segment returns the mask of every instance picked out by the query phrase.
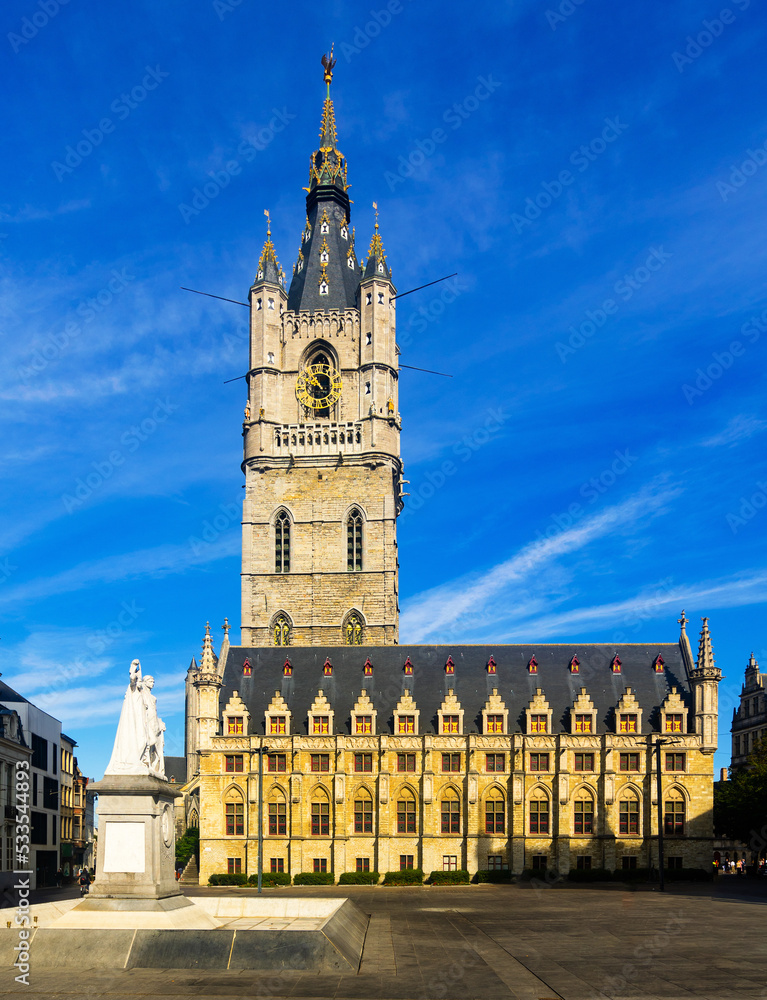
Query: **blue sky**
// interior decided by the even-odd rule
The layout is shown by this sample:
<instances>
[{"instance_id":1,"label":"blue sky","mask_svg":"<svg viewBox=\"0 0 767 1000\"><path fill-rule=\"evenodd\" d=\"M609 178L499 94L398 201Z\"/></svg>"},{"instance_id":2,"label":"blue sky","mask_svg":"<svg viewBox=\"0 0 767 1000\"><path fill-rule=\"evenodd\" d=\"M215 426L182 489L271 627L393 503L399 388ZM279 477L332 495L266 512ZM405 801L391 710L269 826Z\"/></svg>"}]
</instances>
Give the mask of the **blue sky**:
<instances>
[{"instance_id":1,"label":"blue sky","mask_svg":"<svg viewBox=\"0 0 767 1000\"><path fill-rule=\"evenodd\" d=\"M176 5L134 2L129 10L71 0L14 0L3 7L5 156L0 164L0 265L4 374L1 384L0 669L5 680L62 720L87 774L102 776L132 657L154 675L171 754L183 749L183 677L209 618L216 637L225 616L238 627L243 383L223 384L246 369L245 309L179 291L181 284L242 300L255 274L269 208L278 256L288 275L298 250L310 153L315 148L323 91L320 55L335 42L334 92L340 147L347 156L358 246L367 247L377 200L384 241L400 292L455 271L459 278L400 300L397 319L404 363L452 373L450 380L406 370L401 374L402 448L412 495L399 529L402 642L673 642L685 607L695 648L702 615L709 615L718 666L722 666L720 766L729 763L729 721L751 650L767 668L767 507L765 383L767 300L763 247L767 190L767 113L763 99L764 10L749 0L713 5L683 0L671 5L521 2L454 8L437 3L256 5L252 0Z\"/></svg>"}]
</instances>

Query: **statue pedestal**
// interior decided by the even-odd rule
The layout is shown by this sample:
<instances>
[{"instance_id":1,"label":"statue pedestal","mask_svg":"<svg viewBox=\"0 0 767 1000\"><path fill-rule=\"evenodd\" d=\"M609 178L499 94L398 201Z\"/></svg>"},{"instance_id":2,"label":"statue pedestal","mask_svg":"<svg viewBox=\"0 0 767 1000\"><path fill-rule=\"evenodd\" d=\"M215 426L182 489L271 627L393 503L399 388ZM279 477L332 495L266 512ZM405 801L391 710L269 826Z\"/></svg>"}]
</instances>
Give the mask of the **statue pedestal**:
<instances>
[{"instance_id":1,"label":"statue pedestal","mask_svg":"<svg viewBox=\"0 0 767 1000\"><path fill-rule=\"evenodd\" d=\"M168 781L152 775L110 775L88 787L99 794L98 811L99 818L96 880L89 893L92 899L115 899L158 900L182 894L175 877L175 823L174 800L183 793Z\"/></svg>"}]
</instances>

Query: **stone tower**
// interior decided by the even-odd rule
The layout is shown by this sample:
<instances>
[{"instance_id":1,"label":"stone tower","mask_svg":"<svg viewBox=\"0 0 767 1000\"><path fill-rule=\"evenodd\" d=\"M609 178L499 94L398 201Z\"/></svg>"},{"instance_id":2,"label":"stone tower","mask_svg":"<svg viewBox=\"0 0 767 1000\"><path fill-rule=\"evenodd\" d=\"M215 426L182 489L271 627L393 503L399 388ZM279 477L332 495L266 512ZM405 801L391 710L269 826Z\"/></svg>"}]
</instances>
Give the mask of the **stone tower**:
<instances>
[{"instance_id":1,"label":"stone tower","mask_svg":"<svg viewBox=\"0 0 767 1000\"><path fill-rule=\"evenodd\" d=\"M346 159L338 149L334 110L330 94L333 60L324 59L327 93L322 112L319 148L311 154L306 220L289 290L271 238L270 223L250 295L250 355L247 402L243 427L245 488L242 554L242 642L244 646L291 645L394 644L398 639L398 575L396 519L402 507L397 349L395 343L395 291L376 219L366 262L358 262L350 216Z\"/></svg>"},{"instance_id":2,"label":"stone tower","mask_svg":"<svg viewBox=\"0 0 767 1000\"><path fill-rule=\"evenodd\" d=\"M701 738L701 752L712 753L717 749L718 727L718 686L722 677L722 671L715 666L707 616L704 617L699 642L699 650L695 668L690 675L690 683L694 700L695 730Z\"/></svg>"}]
</instances>

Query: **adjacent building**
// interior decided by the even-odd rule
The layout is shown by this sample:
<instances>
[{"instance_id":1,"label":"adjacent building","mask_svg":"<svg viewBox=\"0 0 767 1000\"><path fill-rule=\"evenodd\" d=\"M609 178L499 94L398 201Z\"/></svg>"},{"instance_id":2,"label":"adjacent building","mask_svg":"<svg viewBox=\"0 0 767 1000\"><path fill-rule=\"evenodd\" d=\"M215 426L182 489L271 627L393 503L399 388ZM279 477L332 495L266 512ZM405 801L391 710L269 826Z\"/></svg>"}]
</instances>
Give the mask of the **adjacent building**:
<instances>
[{"instance_id":1,"label":"adjacent building","mask_svg":"<svg viewBox=\"0 0 767 1000\"><path fill-rule=\"evenodd\" d=\"M10 891L17 880L13 870L18 867L15 856L17 817L16 777L18 772L28 777L32 751L25 738L20 714L14 709L0 704L0 892Z\"/></svg>"},{"instance_id":2,"label":"adjacent building","mask_svg":"<svg viewBox=\"0 0 767 1000\"><path fill-rule=\"evenodd\" d=\"M207 627L200 662L193 660L187 675L185 823L200 826L200 878L219 872L255 872L260 822L267 870L290 872L386 871L398 868L496 870L651 867L657 864L658 815L664 827L668 865L709 868L712 837L713 753L716 747L719 679L706 618L693 657L683 611L678 641L608 647L602 644L398 646L398 558L396 523L406 495L401 457L395 288L377 217L364 261L357 257L345 156L340 152L329 86L333 63L324 59L328 94L322 109L319 147L311 154L305 223L288 287L269 230L250 291L250 354L243 436L242 645L231 646L227 621L218 657ZM657 795L656 747L660 741L661 797Z\"/></svg>"},{"instance_id":3,"label":"adjacent building","mask_svg":"<svg viewBox=\"0 0 767 1000\"><path fill-rule=\"evenodd\" d=\"M748 757L757 742L767 736L767 692L765 688L766 675L761 672L757 660L752 652L746 667L744 682L741 690L739 706L734 709L731 732L732 744L731 767L738 767L747 763Z\"/></svg>"}]
</instances>

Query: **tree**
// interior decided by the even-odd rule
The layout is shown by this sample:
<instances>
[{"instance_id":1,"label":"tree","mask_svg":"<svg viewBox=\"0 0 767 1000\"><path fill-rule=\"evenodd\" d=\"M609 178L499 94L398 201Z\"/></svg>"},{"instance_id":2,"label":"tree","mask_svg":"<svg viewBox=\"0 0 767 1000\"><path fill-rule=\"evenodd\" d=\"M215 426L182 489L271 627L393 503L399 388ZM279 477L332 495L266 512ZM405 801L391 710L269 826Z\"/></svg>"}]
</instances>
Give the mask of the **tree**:
<instances>
[{"instance_id":1,"label":"tree","mask_svg":"<svg viewBox=\"0 0 767 1000\"><path fill-rule=\"evenodd\" d=\"M730 780L716 783L714 800L714 821L715 831L718 836L724 836L746 843L752 851L762 856L767 849L767 737L763 737L755 745L745 765L730 769Z\"/></svg>"},{"instance_id":2,"label":"tree","mask_svg":"<svg viewBox=\"0 0 767 1000\"><path fill-rule=\"evenodd\" d=\"M199 845L199 828L195 826L190 826L186 831L183 836L177 839L176 844L176 866L185 866L193 855L198 857Z\"/></svg>"}]
</instances>

